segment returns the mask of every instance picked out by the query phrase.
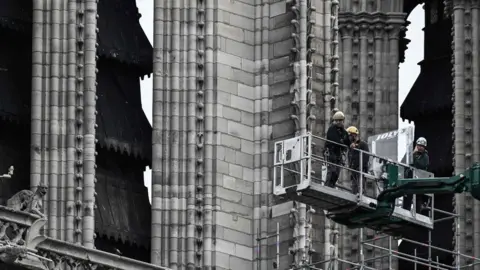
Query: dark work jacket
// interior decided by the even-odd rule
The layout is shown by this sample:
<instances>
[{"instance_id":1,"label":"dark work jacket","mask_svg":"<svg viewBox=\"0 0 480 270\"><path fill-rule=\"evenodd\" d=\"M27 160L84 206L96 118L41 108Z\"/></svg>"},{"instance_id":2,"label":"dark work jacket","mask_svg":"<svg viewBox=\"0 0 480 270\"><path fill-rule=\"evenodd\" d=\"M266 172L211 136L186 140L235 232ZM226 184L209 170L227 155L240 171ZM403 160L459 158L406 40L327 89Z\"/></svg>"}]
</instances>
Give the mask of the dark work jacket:
<instances>
[{"instance_id":1,"label":"dark work jacket","mask_svg":"<svg viewBox=\"0 0 480 270\"><path fill-rule=\"evenodd\" d=\"M413 154L413 161L411 165L411 166L418 169L427 171L428 170L429 162L429 156L427 150L423 151L425 152L417 152ZM413 178L413 172L410 168L405 168L405 178Z\"/></svg>"},{"instance_id":2,"label":"dark work jacket","mask_svg":"<svg viewBox=\"0 0 480 270\"><path fill-rule=\"evenodd\" d=\"M329 155L329 159L340 159L343 151L344 153L351 142L350 141L348 137L348 133L346 131L343 127L336 127L338 126L331 124L327 132L327 136L326 139L328 140L325 144L325 149L328 150ZM328 141L332 141L337 143L341 145L337 145ZM341 146L342 145L348 146L347 147Z\"/></svg>"},{"instance_id":3,"label":"dark work jacket","mask_svg":"<svg viewBox=\"0 0 480 270\"><path fill-rule=\"evenodd\" d=\"M360 152L355 150L355 149L350 148L349 151L349 165L351 168L359 170L360 168ZM361 140L355 144L357 144L358 145L354 148L367 152L369 152L369 148L367 143ZM368 169L369 159L369 155L365 153L364 152L362 163L363 161L363 166L362 168L364 172L369 170Z\"/></svg>"},{"instance_id":4,"label":"dark work jacket","mask_svg":"<svg viewBox=\"0 0 480 270\"><path fill-rule=\"evenodd\" d=\"M429 156L427 151L426 150L423 152L417 152L413 154L413 162L412 166L415 168L423 170L428 170L429 162Z\"/></svg>"}]
</instances>

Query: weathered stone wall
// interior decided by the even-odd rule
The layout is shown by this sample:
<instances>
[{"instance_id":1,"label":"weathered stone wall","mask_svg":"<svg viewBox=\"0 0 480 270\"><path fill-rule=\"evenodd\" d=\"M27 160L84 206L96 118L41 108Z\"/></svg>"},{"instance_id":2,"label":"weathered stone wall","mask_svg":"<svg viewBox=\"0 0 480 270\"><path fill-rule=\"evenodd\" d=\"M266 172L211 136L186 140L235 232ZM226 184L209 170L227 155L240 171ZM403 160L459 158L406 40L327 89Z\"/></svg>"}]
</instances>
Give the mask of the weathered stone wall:
<instances>
[{"instance_id":1,"label":"weathered stone wall","mask_svg":"<svg viewBox=\"0 0 480 270\"><path fill-rule=\"evenodd\" d=\"M213 142L216 155L213 160L215 171L212 176L216 178L214 182L214 205L215 209L214 220L215 228L214 261L213 265L220 269L252 269L253 253L253 223L254 170L254 144L255 80L255 41L254 37L255 7L252 1L218 1L218 6L214 10L217 20L214 25L214 37L215 41L214 58L215 76L213 113L215 133Z\"/></svg>"}]
</instances>

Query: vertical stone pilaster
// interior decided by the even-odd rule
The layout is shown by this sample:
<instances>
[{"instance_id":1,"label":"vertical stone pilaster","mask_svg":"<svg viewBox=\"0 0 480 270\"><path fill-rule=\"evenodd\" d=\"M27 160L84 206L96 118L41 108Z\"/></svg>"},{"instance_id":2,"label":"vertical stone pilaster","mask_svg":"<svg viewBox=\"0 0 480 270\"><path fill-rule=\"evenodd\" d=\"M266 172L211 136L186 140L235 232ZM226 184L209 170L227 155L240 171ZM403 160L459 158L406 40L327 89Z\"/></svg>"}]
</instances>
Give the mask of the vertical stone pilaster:
<instances>
[{"instance_id":1,"label":"vertical stone pilaster","mask_svg":"<svg viewBox=\"0 0 480 270\"><path fill-rule=\"evenodd\" d=\"M405 20L405 14L399 13L396 9L397 4L393 3L389 8L394 12L386 13L385 7L368 1L354 1L350 4L352 9L343 11L340 15L339 25L342 44L340 58L343 62L342 78L340 86L341 90L339 107L344 109L347 125L355 125L359 128L361 135L364 139L374 134L397 128L398 124L398 71L399 57L398 53L399 35ZM348 230L342 227L341 234L343 238L341 253L353 261L357 261L360 247L358 230ZM381 252L364 246L365 259L372 258ZM386 261L378 260L377 264L369 266L379 269L385 269L389 266ZM374 237L375 233L369 230L364 230L366 240ZM379 240L379 246L388 246L388 240ZM356 13L355 10L362 10L369 11L369 13ZM371 13L379 8L382 12Z\"/></svg>"},{"instance_id":2,"label":"vertical stone pilaster","mask_svg":"<svg viewBox=\"0 0 480 270\"><path fill-rule=\"evenodd\" d=\"M49 186L49 190L44 206L49 221L45 229L49 237L60 239L84 245L91 248L94 246L95 168L96 84L97 12L97 2L92 0L78 1L61 0L63 1L36 1L33 7L33 31L32 44L33 61L31 135L31 188L35 189L41 183ZM66 148L60 143L67 142ZM65 189L65 201L62 195ZM64 163L66 168L64 173Z\"/></svg>"},{"instance_id":3,"label":"vertical stone pilaster","mask_svg":"<svg viewBox=\"0 0 480 270\"><path fill-rule=\"evenodd\" d=\"M480 134L478 130L480 123L480 107L478 106L480 85L479 80L479 53L480 49L479 30L479 0L445 1L445 12L452 17L453 26L452 31L453 41L452 45L453 49L452 62L453 66L452 73L454 90L452 96L454 106L452 107L454 131L452 135L454 143L452 150L455 174L461 173L480 157ZM480 204L468 194L456 194L453 201L456 212L459 216L458 223L454 225L454 246L461 253L475 257L480 254L480 217L478 213L480 209ZM455 257L455 266L472 263L471 259ZM480 269L478 265L474 269Z\"/></svg>"}]
</instances>

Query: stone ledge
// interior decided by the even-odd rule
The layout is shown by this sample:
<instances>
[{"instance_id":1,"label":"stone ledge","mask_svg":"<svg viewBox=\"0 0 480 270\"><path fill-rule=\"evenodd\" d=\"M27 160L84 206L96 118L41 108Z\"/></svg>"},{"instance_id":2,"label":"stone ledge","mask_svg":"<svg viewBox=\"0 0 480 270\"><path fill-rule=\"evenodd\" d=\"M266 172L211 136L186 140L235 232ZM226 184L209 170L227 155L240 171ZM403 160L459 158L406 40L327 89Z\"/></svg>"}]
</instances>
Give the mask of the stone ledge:
<instances>
[{"instance_id":1,"label":"stone ledge","mask_svg":"<svg viewBox=\"0 0 480 270\"><path fill-rule=\"evenodd\" d=\"M13 223L27 227L29 227L39 219L39 216L33 214L27 213L23 211L19 211L9 208L5 206L0 206L0 219L1 221L5 221Z\"/></svg>"},{"instance_id":2,"label":"stone ledge","mask_svg":"<svg viewBox=\"0 0 480 270\"><path fill-rule=\"evenodd\" d=\"M40 251L49 254L54 254L61 257L65 257L72 260L113 269L124 270L171 270L168 268L162 267L139 261L113 254L94 249L90 249L85 247L50 238L47 238L46 240L40 243L36 248Z\"/></svg>"}]
</instances>

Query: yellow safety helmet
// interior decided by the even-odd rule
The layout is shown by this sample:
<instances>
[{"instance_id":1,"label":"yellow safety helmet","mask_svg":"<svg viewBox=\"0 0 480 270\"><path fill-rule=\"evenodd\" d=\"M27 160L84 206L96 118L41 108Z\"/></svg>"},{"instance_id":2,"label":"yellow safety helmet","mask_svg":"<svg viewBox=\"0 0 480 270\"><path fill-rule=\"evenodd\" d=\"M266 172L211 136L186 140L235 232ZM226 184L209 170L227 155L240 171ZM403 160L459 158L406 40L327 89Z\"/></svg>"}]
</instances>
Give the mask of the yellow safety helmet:
<instances>
[{"instance_id":1,"label":"yellow safety helmet","mask_svg":"<svg viewBox=\"0 0 480 270\"><path fill-rule=\"evenodd\" d=\"M351 127L348 127L346 131L350 134L354 134L358 135L359 134L359 130L354 126L349 126Z\"/></svg>"},{"instance_id":2,"label":"yellow safety helmet","mask_svg":"<svg viewBox=\"0 0 480 270\"><path fill-rule=\"evenodd\" d=\"M342 113L344 112L339 111L335 113L332 118L334 120L344 120L345 118L344 114Z\"/></svg>"}]
</instances>

